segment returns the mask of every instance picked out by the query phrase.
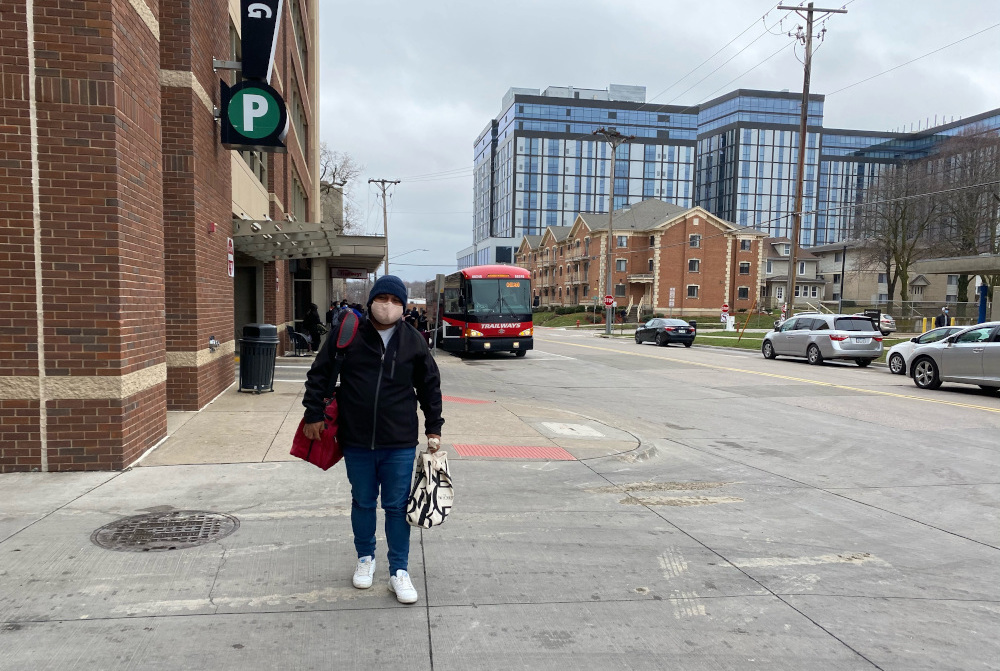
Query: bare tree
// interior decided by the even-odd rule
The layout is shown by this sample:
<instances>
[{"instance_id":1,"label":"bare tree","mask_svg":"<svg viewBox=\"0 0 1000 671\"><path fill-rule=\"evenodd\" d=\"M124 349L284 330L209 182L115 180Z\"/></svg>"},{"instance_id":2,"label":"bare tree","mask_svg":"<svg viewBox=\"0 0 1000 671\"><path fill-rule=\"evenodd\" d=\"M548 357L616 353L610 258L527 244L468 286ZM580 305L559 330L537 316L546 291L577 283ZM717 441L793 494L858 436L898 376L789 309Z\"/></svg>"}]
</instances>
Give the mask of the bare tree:
<instances>
[{"instance_id":1,"label":"bare tree","mask_svg":"<svg viewBox=\"0 0 1000 671\"><path fill-rule=\"evenodd\" d=\"M938 201L928 194L934 191L935 180L929 170L928 161L921 160L902 162L884 171L878 180L866 191L864 203L860 209L858 224L861 241L861 266L877 269L885 274L888 288L888 308L892 308L898 284L902 301L909 301L910 268L914 261L930 256L933 250L926 234L938 216Z\"/></svg>"},{"instance_id":2,"label":"bare tree","mask_svg":"<svg viewBox=\"0 0 1000 671\"><path fill-rule=\"evenodd\" d=\"M344 234L357 234L361 232L360 211L353 197L354 183L365 167L360 164L349 154L330 149L323 141L320 145L320 186L321 196L327 205L324 209L324 214L329 208L331 218Z\"/></svg>"},{"instance_id":3,"label":"bare tree","mask_svg":"<svg viewBox=\"0 0 1000 671\"><path fill-rule=\"evenodd\" d=\"M996 183L1000 178L1000 134L974 125L959 134L942 142L932 160L933 168L940 180L941 225L937 236L950 256L967 256L985 253L1000 254L1000 237L998 233L1000 206L1000 187ZM970 275L959 275L958 300L961 305L969 300ZM997 281L996 277L986 278L991 287Z\"/></svg>"}]
</instances>

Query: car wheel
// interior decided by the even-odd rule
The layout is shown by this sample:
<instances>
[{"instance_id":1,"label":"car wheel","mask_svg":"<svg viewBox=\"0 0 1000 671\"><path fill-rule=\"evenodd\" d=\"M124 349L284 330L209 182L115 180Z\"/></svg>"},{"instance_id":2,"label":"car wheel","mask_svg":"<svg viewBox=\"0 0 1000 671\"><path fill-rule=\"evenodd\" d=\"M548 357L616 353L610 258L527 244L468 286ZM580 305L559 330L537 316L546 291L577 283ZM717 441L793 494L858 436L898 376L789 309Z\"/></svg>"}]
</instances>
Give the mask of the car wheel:
<instances>
[{"instance_id":1,"label":"car wheel","mask_svg":"<svg viewBox=\"0 0 1000 671\"><path fill-rule=\"evenodd\" d=\"M810 345L807 350L807 359L810 364L815 365L819 365L823 363L823 357L817 345Z\"/></svg>"},{"instance_id":2,"label":"car wheel","mask_svg":"<svg viewBox=\"0 0 1000 671\"><path fill-rule=\"evenodd\" d=\"M656 341L657 346L658 346L662 347L667 345L667 340L661 335L662 336L657 336Z\"/></svg>"},{"instance_id":3,"label":"car wheel","mask_svg":"<svg viewBox=\"0 0 1000 671\"><path fill-rule=\"evenodd\" d=\"M642 341L641 340L639 336L640 335L635 335L635 340L636 344L641 344Z\"/></svg>"},{"instance_id":4,"label":"car wheel","mask_svg":"<svg viewBox=\"0 0 1000 671\"><path fill-rule=\"evenodd\" d=\"M775 359L777 355L774 350L772 343L769 341L764 341L762 345L762 352L763 356L767 359Z\"/></svg>"},{"instance_id":5,"label":"car wheel","mask_svg":"<svg viewBox=\"0 0 1000 671\"><path fill-rule=\"evenodd\" d=\"M866 367L871 364L872 359L864 358L856 358L855 361L856 365L860 367Z\"/></svg>"},{"instance_id":6,"label":"car wheel","mask_svg":"<svg viewBox=\"0 0 1000 671\"><path fill-rule=\"evenodd\" d=\"M995 393L1000 391L1000 387L985 385L978 385L982 390L991 393Z\"/></svg>"},{"instance_id":7,"label":"car wheel","mask_svg":"<svg viewBox=\"0 0 1000 671\"><path fill-rule=\"evenodd\" d=\"M520 358L526 356L527 352L527 350L518 350L515 352L515 356Z\"/></svg>"},{"instance_id":8,"label":"car wheel","mask_svg":"<svg viewBox=\"0 0 1000 671\"><path fill-rule=\"evenodd\" d=\"M693 342L689 341L690 342L685 342L684 345L686 348L690 348L692 346Z\"/></svg>"},{"instance_id":9,"label":"car wheel","mask_svg":"<svg viewBox=\"0 0 1000 671\"><path fill-rule=\"evenodd\" d=\"M913 380L920 389L936 389L941 386L941 382L937 364L931 359L926 357L916 361L912 367Z\"/></svg>"},{"instance_id":10,"label":"car wheel","mask_svg":"<svg viewBox=\"0 0 1000 671\"><path fill-rule=\"evenodd\" d=\"M888 361L888 367L891 373L901 375L905 375L905 362L902 356L898 354L893 354Z\"/></svg>"}]
</instances>

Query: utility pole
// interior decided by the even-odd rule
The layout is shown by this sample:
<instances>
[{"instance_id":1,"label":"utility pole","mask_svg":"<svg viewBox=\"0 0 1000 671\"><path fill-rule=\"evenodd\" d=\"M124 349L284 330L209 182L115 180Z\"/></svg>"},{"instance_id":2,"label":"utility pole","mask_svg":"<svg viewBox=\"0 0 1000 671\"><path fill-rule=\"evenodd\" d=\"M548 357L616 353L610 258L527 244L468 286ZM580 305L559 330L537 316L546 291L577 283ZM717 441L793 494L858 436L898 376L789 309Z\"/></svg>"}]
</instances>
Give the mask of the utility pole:
<instances>
[{"instance_id":1,"label":"utility pole","mask_svg":"<svg viewBox=\"0 0 1000 671\"><path fill-rule=\"evenodd\" d=\"M596 136L602 136L611 147L610 180L611 185L608 212L608 234L606 244L606 281L605 285L606 295L613 295L612 274L613 210L614 212L616 151L619 146L631 140L635 136L626 136L613 129L606 129L602 127L592 133ZM606 308L606 326L605 331L606 335L611 336L614 313L614 306L609 304Z\"/></svg>"},{"instance_id":2,"label":"utility pole","mask_svg":"<svg viewBox=\"0 0 1000 671\"><path fill-rule=\"evenodd\" d=\"M811 75L812 43L814 15L817 11L826 14L847 14L847 9L824 9L814 8L814 3L810 1L806 7L778 5L778 10L793 10L807 22L804 37L800 30L796 37L803 40L805 46L804 73L801 108L800 112L799 145L797 159L796 186L795 204L793 214L793 232L791 237L790 254L788 264L788 275L785 299L789 307L787 316L791 317L791 312L794 307L794 289L796 284L797 266L797 250L799 243L803 202L805 157L807 149L807 130L809 94Z\"/></svg>"},{"instance_id":3,"label":"utility pole","mask_svg":"<svg viewBox=\"0 0 1000 671\"><path fill-rule=\"evenodd\" d=\"M839 292L838 313L843 313L844 287L845 281L846 265L847 245L844 243L842 251L842 260Z\"/></svg>"},{"instance_id":4,"label":"utility pole","mask_svg":"<svg viewBox=\"0 0 1000 671\"><path fill-rule=\"evenodd\" d=\"M375 183L380 188L383 205L383 216L385 243L385 275L389 275L389 259L388 236L387 210L386 193L388 188L393 185L399 184L401 180L373 179L368 179L369 184Z\"/></svg>"}]
</instances>

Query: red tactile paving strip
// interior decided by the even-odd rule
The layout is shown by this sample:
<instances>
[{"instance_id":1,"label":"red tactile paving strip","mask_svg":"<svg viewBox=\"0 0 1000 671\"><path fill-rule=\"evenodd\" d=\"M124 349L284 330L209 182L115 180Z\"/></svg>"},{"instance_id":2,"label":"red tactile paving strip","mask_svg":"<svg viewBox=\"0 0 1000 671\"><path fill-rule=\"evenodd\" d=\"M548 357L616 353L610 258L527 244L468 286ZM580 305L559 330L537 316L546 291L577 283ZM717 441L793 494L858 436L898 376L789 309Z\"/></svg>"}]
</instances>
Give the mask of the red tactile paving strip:
<instances>
[{"instance_id":1,"label":"red tactile paving strip","mask_svg":"<svg viewBox=\"0 0 1000 671\"><path fill-rule=\"evenodd\" d=\"M571 460L577 460L574 456L560 447L534 446L486 445L476 444L453 444L454 449L462 456L472 456L519 459Z\"/></svg>"},{"instance_id":2,"label":"red tactile paving strip","mask_svg":"<svg viewBox=\"0 0 1000 671\"><path fill-rule=\"evenodd\" d=\"M464 398L451 396L442 396L443 401L445 401L462 404L485 404L492 403L492 401L471 399Z\"/></svg>"}]
</instances>

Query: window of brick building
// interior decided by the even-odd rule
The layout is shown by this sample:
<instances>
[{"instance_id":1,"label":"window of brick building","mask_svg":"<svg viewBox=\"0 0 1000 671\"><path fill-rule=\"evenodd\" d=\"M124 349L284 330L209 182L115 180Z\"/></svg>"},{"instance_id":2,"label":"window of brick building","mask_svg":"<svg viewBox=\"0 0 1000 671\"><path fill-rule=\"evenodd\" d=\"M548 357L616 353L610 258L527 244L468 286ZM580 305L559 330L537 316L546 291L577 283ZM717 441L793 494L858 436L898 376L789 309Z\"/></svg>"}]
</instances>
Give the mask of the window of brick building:
<instances>
[{"instance_id":1,"label":"window of brick building","mask_svg":"<svg viewBox=\"0 0 1000 671\"><path fill-rule=\"evenodd\" d=\"M655 237L654 235L650 235L649 238L649 244L651 247L655 246Z\"/></svg>"},{"instance_id":2,"label":"window of brick building","mask_svg":"<svg viewBox=\"0 0 1000 671\"><path fill-rule=\"evenodd\" d=\"M752 246L752 241L750 240L744 239L740 241L740 251L750 251Z\"/></svg>"},{"instance_id":3,"label":"window of brick building","mask_svg":"<svg viewBox=\"0 0 1000 671\"><path fill-rule=\"evenodd\" d=\"M688 262L688 272L696 273L700 271L700 259L690 259Z\"/></svg>"},{"instance_id":4,"label":"window of brick building","mask_svg":"<svg viewBox=\"0 0 1000 671\"><path fill-rule=\"evenodd\" d=\"M700 247L702 236L698 234L691 234L689 237L689 246L692 248L696 248Z\"/></svg>"},{"instance_id":5,"label":"window of brick building","mask_svg":"<svg viewBox=\"0 0 1000 671\"><path fill-rule=\"evenodd\" d=\"M625 272L627 268L627 259L616 259L616 272Z\"/></svg>"},{"instance_id":6,"label":"window of brick building","mask_svg":"<svg viewBox=\"0 0 1000 671\"><path fill-rule=\"evenodd\" d=\"M627 246L627 236L617 236L617 247L622 248L628 247Z\"/></svg>"},{"instance_id":7,"label":"window of brick building","mask_svg":"<svg viewBox=\"0 0 1000 671\"><path fill-rule=\"evenodd\" d=\"M626 284L615 284L615 291L614 295L617 297L624 297L626 294Z\"/></svg>"},{"instance_id":8,"label":"window of brick building","mask_svg":"<svg viewBox=\"0 0 1000 671\"><path fill-rule=\"evenodd\" d=\"M747 300L749 297L749 288L744 286L745 287L738 287L738 291L737 298L740 300Z\"/></svg>"},{"instance_id":9,"label":"window of brick building","mask_svg":"<svg viewBox=\"0 0 1000 671\"><path fill-rule=\"evenodd\" d=\"M739 265L739 275L750 275L750 268L751 264L748 262L741 262Z\"/></svg>"},{"instance_id":10,"label":"window of brick building","mask_svg":"<svg viewBox=\"0 0 1000 671\"><path fill-rule=\"evenodd\" d=\"M648 269L650 273L652 273L654 269L654 263L653 259L649 259L648 262Z\"/></svg>"},{"instance_id":11,"label":"window of brick building","mask_svg":"<svg viewBox=\"0 0 1000 671\"><path fill-rule=\"evenodd\" d=\"M698 298L699 290L699 285L687 285L687 298Z\"/></svg>"}]
</instances>

